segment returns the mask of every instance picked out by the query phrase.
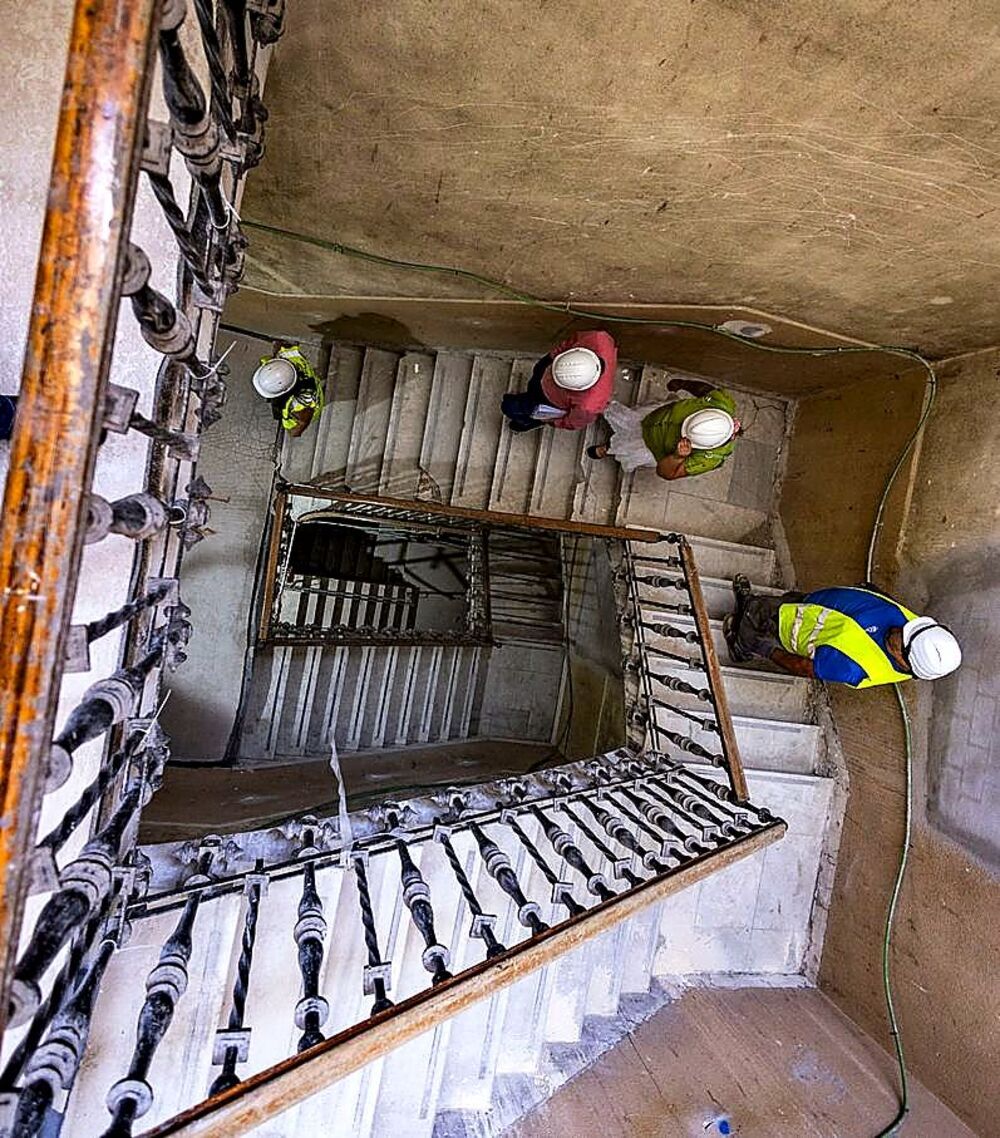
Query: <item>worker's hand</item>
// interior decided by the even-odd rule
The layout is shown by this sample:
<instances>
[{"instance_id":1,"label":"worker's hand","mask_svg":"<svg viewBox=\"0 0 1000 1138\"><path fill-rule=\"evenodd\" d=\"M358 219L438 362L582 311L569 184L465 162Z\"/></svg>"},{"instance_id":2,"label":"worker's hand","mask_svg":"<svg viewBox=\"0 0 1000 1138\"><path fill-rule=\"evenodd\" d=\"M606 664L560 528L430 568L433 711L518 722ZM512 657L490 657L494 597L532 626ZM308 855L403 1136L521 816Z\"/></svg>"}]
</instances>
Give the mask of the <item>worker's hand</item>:
<instances>
[{"instance_id":1,"label":"worker's hand","mask_svg":"<svg viewBox=\"0 0 1000 1138\"><path fill-rule=\"evenodd\" d=\"M682 437L678 442L675 452L678 457L682 458L686 458L691 455L693 448L691 441L687 437Z\"/></svg>"}]
</instances>

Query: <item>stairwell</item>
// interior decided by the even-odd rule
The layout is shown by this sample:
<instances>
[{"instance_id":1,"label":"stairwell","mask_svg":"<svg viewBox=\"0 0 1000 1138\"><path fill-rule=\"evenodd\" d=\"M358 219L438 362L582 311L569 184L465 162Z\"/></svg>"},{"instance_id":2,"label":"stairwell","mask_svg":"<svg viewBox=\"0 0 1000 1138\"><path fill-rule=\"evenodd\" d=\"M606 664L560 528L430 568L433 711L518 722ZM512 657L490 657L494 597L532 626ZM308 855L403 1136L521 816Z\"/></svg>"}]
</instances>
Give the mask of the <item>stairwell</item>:
<instances>
[{"instance_id":1,"label":"stairwell","mask_svg":"<svg viewBox=\"0 0 1000 1138\"><path fill-rule=\"evenodd\" d=\"M778 592L793 583L782 559L775 496L790 408L781 400L739 391L736 398L752 406L746 435L728 466L682 485L666 485L645 471L623 479L616 464L590 462L583 449L603 436L600 424L581 434L544 429L518 437L504 429L498 406L502 393L523 387L533 361L509 354L386 350L347 344L334 347L327 372L327 411L300 439L284 438L280 473L288 482L545 518L685 530L694 549L753 801L788 821L786 838L657 904L378 1060L257 1131L261 1134L385 1135L405 1126L407 1134L454 1138L497 1134L687 984L729 982L736 976L760 984L805 984L815 975L838 836L840 804L833 739L816 685L753 665L728 665L720 622L732 606L731 577L744 572L757 590ZM268 649L248 722L263 741L258 757L328 757L331 736L339 750L364 752L431 742L457 744L480 733L503 737L490 710L521 697L530 710L545 653L551 658L559 706L549 708L544 734L555 739L565 706L567 668L563 644L520 642L508 627L520 682L497 649L355 646ZM406 993L424 976L423 944L408 923L398 886L373 874L373 901L399 991ZM337 993L336 1023L350 1024L366 1000L355 977L362 960L329 954L322 990ZM657 723L707 750L716 751L719 739L690 717L705 709L690 693L669 692L670 708L654 704ZM616 377L616 399L638 405L663 399L671 372L626 364ZM641 617L691 631L693 619L675 608L681 595L668 585L638 584ZM656 669L701 687L696 645L650 632L649 645L672 654L657 658ZM507 851L528 896L539 899L546 922L559 919L551 884L521 846ZM455 947L455 968L472 962L466 910L460 901L435 908L441 939ZM213 924L214 961L199 964L203 978L223 968L237 927L235 910ZM599 826L568 822L576 842L597 865L611 850ZM298 976L270 972L269 1007L290 1008L298 998ZM358 904L349 887L328 875L319 889L327 912ZM450 869L431 849L420 863L433 896L444 896ZM517 937L517 910L502 901L495 933L504 944ZM507 552L507 585L515 594L525 577L524 550ZM132 947L154 956L166 926L156 922ZM638 688L626 669L621 733L636 706ZM281 1030L264 1053L255 1049L255 1067L289 1051ZM184 1079L188 1101L212 1073L199 1068ZM636 547L641 558L669 557L674 548L666 543ZM622 621L625 664L636 659L634 637ZM489 879L477 862L472 886L489 890ZM567 612L587 610L569 587ZM652 740L632 729L631 745L641 749ZM296 898L286 889L290 921Z\"/></svg>"}]
</instances>

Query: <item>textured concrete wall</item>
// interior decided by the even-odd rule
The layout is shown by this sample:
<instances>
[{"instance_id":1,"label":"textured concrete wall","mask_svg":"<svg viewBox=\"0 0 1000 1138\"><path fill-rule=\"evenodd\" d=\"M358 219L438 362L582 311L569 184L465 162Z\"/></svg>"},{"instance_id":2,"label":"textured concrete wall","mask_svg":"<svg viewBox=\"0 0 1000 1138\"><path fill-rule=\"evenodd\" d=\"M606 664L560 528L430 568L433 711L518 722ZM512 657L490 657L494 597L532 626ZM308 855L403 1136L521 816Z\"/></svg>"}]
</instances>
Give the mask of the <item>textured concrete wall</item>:
<instances>
[{"instance_id":1,"label":"textured concrete wall","mask_svg":"<svg viewBox=\"0 0 1000 1138\"><path fill-rule=\"evenodd\" d=\"M549 297L625 301L749 304L880 342L915 343L941 356L996 341L994 287L999 250L998 93L993 74L1000 38L995 5L986 0L913 6L866 0L824 6L799 0L777 6L756 0L670 0L662 4L516 0L503 4L403 2L386 7L327 0L295 0L269 83L269 151L244 203L245 215L401 258L436 261L484 272ZM385 270L257 234L252 280L278 292L427 296L482 295L466 282Z\"/></svg>"},{"instance_id":2,"label":"textured concrete wall","mask_svg":"<svg viewBox=\"0 0 1000 1138\"><path fill-rule=\"evenodd\" d=\"M985 353L942 364L940 393L914 470L904 469L889 508L875 579L921 609L951 622L966 650L966 663L956 676L934 684L913 684L907 694L915 729L915 827L910 868L896 925L893 961L897 1002L911 1069L981 1134L994 1131L995 1031L1000 1005L993 980L1000 965L1000 884L976 854L988 851L999 785L988 762L998 685L996 658L986 647L996 620L997 468L995 454L1000 433L989 409L996 396L997 353ZM830 696L851 783L820 977L821 985L853 1019L889 1047L879 963L885 914L902 838L904 773L901 722L891 691L856 692L831 686ZM799 402L781 511L800 585L860 580L874 509L886 475L919 413L924 388L917 372L893 384L863 385Z\"/></svg>"}]
</instances>

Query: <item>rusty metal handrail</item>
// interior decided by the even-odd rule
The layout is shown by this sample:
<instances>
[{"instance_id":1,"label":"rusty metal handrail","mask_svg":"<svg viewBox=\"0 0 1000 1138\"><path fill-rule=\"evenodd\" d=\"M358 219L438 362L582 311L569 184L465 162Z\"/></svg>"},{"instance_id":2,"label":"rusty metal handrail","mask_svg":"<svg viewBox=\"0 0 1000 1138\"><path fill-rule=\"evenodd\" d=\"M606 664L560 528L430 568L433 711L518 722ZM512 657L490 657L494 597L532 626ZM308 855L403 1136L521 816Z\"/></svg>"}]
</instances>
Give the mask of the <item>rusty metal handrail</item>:
<instances>
[{"instance_id":1,"label":"rusty metal handrail","mask_svg":"<svg viewBox=\"0 0 1000 1138\"><path fill-rule=\"evenodd\" d=\"M0 959L4 980L0 998L0 1029L7 1022L7 990L26 892L44 775L63 670L64 646L82 548L86 490L91 482L120 292L120 269L130 223L152 70L149 63L157 0L79 0L75 8L14 438L3 509L4 523L0 544L0 691L0 808L6 821L0 840Z\"/></svg>"}]
</instances>

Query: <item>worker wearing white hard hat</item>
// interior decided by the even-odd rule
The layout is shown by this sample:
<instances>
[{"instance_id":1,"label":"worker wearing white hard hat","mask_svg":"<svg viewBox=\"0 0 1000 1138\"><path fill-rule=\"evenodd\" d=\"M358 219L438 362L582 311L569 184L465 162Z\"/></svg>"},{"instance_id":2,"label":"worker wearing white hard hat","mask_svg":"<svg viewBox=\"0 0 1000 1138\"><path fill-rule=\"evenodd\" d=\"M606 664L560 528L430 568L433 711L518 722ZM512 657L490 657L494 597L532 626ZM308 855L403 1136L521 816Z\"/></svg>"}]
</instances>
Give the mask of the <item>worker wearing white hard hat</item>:
<instances>
[{"instance_id":1,"label":"worker wearing white hard hat","mask_svg":"<svg viewBox=\"0 0 1000 1138\"><path fill-rule=\"evenodd\" d=\"M251 380L257 393L270 402L274 418L279 421L292 437L299 437L324 407L323 384L298 345L282 346L276 344L276 355L262 358Z\"/></svg>"},{"instance_id":2,"label":"worker wearing white hard hat","mask_svg":"<svg viewBox=\"0 0 1000 1138\"><path fill-rule=\"evenodd\" d=\"M765 658L791 674L864 688L916 678L927 680L939 679L956 670L962 662L961 648L952 632L930 617L916 615L898 602L868 587L836 587L820 589L807 594L791 593L780 596L755 596L745 576L735 579L736 612L724 622L724 632L732 658L739 663L754 658Z\"/></svg>"},{"instance_id":3,"label":"worker wearing white hard hat","mask_svg":"<svg viewBox=\"0 0 1000 1138\"><path fill-rule=\"evenodd\" d=\"M577 332L536 362L526 392L505 394L500 407L515 432L531 431L547 423L559 429L582 430L596 420L609 402L617 363L617 349L614 340L606 331Z\"/></svg>"},{"instance_id":4,"label":"worker wearing white hard hat","mask_svg":"<svg viewBox=\"0 0 1000 1138\"><path fill-rule=\"evenodd\" d=\"M670 481L705 473L722 465L733 451L735 440L742 428L732 396L724 390L690 376L677 376L667 385L671 391L688 390L692 397L633 408L612 400L603 415L614 432L608 444L589 447L587 454L594 459L614 458L627 472L644 467L654 468L660 477Z\"/></svg>"}]
</instances>

